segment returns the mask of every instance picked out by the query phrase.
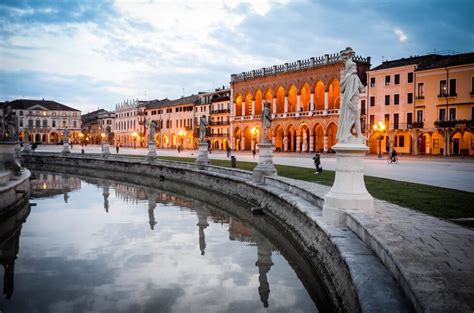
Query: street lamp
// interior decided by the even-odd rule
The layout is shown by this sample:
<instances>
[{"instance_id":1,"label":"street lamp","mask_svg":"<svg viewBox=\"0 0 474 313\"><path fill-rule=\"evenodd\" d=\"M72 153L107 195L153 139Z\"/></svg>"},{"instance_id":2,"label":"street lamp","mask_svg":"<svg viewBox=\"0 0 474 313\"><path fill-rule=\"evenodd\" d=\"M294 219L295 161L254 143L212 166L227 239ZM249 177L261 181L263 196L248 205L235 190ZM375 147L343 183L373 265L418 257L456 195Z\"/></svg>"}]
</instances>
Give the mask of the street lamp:
<instances>
[{"instance_id":1,"label":"street lamp","mask_svg":"<svg viewBox=\"0 0 474 313\"><path fill-rule=\"evenodd\" d=\"M381 146L382 134L385 130L386 126L385 125L382 121L379 121L378 124L374 124L373 126L373 130L378 134L377 141L378 139L378 158L382 158L381 150Z\"/></svg>"}]
</instances>

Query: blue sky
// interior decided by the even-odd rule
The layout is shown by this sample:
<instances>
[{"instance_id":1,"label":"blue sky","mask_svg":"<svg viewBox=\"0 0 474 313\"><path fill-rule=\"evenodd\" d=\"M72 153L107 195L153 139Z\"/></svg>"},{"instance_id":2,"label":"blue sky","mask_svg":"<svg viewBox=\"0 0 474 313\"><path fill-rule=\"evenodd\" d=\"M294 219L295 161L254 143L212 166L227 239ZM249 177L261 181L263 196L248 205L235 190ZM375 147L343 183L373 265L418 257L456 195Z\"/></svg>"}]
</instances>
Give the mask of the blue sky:
<instances>
[{"instance_id":1,"label":"blue sky","mask_svg":"<svg viewBox=\"0 0 474 313\"><path fill-rule=\"evenodd\" d=\"M198 1L184 0L102 1L88 0L80 1L0 0L0 101L21 98L45 98L78 108L85 113L100 108L113 109L116 103L131 98L138 99L174 98L227 85L230 80L230 74L337 52L350 45L361 56L371 56L373 66L380 64L382 59L393 59L449 49L459 52L474 52L474 0L430 1L368 1L343 0L339 1L279 0L216 0Z\"/></svg>"}]
</instances>

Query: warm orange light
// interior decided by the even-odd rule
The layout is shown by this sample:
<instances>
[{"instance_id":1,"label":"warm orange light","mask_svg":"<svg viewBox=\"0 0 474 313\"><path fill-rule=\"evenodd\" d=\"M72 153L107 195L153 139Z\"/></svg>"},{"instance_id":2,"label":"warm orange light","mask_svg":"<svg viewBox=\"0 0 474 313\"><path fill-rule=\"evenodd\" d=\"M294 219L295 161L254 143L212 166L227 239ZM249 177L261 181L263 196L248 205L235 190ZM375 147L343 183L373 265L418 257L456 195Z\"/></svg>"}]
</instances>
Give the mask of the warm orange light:
<instances>
[{"instance_id":1,"label":"warm orange light","mask_svg":"<svg viewBox=\"0 0 474 313\"><path fill-rule=\"evenodd\" d=\"M178 134L180 137L184 137L186 134L186 132L182 129L181 129Z\"/></svg>"},{"instance_id":2,"label":"warm orange light","mask_svg":"<svg viewBox=\"0 0 474 313\"><path fill-rule=\"evenodd\" d=\"M105 138L105 133L101 133L101 137L104 138Z\"/></svg>"}]
</instances>

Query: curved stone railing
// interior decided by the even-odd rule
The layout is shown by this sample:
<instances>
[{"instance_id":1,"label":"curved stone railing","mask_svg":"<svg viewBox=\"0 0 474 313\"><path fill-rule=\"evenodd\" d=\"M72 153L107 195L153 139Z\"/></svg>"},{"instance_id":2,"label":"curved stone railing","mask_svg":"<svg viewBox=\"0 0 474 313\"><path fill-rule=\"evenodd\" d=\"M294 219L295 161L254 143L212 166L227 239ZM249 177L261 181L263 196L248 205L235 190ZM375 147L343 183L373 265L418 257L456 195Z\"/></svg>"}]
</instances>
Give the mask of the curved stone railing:
<instances>
[{"instance_id":1,"label":"curved stone railing","mask_svg":"<svg viewBox=\"0 0 474 313\"><path fill-rule=\"evenodd\" d=\"M311 262L313 268L325 283L328 294L337 311L362 312L394 311L401 312L410 311L412 308L393 279L391 274L367 246L349 228L333 227L321 222L322 195L327 192L329 187L313 185L321 190L307 191L303 182L279 177L265 177L265 185L258 185L252 182L252 172L209 165L203 170L196 169L194 164L174 161L157 160L149 162L143 158L129 157L112 157L106 158L96 155L72 155L64 156L52 153L36 153L23 156L25 163L33 168L72 172L78 169L88 169L92 172L97 169L108 171L113 175L135 174L142 176L144 185L151 184L159 188L159 181L171 180L188 184L223 194L247 202L252 207L263 210L264 214L284 228L285 233Z\"/></svg>"}]
</instances>

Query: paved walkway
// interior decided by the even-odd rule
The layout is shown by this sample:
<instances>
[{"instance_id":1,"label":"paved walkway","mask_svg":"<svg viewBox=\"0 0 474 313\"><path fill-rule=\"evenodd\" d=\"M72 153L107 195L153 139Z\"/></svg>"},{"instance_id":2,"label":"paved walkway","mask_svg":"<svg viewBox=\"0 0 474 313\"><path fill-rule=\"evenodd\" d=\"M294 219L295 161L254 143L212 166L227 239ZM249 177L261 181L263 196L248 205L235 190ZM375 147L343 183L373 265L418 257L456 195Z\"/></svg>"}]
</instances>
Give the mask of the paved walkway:
<instances>
[{"instance_id":1,"label":"paved walkway","mask_svg":"<svg viewBox=\"0 0 474 313\"><path fill-rule=\"evenodd\" d=\"M398 164L387 164L386 159L378 159L373 155L365 157L364 164L365 168L364 171L366 175L397 180L436 186L474 192L474 159L427 157L418 158L407 156L400 156ZM314 168L312 159L312 155L305 153L275 153L274 158L274 164L290 165L303 167ZM197 150L186 150L180 153L173 149L158 150L157 155L191 157L196 157ZM321 158L323 169L334 170L336 165L336 161L335 154L323 154ZM140 148L135 149L122 147L119 154L128 154L145 155L149 150ZM236 152L237 161L258 161L258 155L254 160L251 152ZM40 145L37 151L61 151L62 147L54 145ZM212 159L227 159L226 153L222 151L214 151L208 156ZM88 153L101 153L101 145L89 145L84 149ZM72 151L75 153L80 153L80 146L75 145ZM115 148L111 146L111 152L115 154Z\"/></svg>"}]
</instances>

